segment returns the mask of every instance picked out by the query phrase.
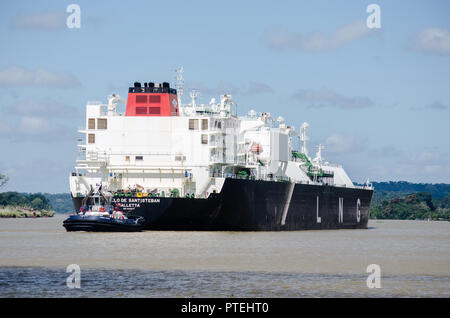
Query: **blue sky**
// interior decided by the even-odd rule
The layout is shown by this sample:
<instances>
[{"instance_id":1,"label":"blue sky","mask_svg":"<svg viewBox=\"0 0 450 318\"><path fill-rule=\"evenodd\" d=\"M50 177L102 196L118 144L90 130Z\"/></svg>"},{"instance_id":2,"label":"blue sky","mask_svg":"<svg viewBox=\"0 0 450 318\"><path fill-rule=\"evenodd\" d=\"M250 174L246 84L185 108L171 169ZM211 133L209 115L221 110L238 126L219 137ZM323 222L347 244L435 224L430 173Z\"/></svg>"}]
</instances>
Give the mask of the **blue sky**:
<instances>
[{"instance_id":1,"label":"blue sky","mask_svg":"<svg viewBox=\"0 0 450 318\"><path fill-rule=\"evenodd\" d=\"M174 82L176 68L183 65L186 89L199 88L203 103L223 93L231 93L238 104L238 114L243 115L251 109L270 112L274 116L282 116L298 129L304 120L310 124L310 152L314 153L316 144L322 143L325 147L323 154L326 160L342 164L354 181L363 182L368 178L373 181L404 180L415 182L450 182L450 21L450 1L267 1L26 1L1 3L0 14L0 159L0 172L9 176L10 180L2 189L30 192L68 192L68 176L75 165L77 128L83 126L86 101L99 100L105 101L108 94L117 93L126 98L128 86L135 81ZM73 2L81 7L81 29L69 29L66 25L66 7ZM381 29L368 29L366 7L372 3L379 4L381 11Z\"/></svg>"}]
</instances>

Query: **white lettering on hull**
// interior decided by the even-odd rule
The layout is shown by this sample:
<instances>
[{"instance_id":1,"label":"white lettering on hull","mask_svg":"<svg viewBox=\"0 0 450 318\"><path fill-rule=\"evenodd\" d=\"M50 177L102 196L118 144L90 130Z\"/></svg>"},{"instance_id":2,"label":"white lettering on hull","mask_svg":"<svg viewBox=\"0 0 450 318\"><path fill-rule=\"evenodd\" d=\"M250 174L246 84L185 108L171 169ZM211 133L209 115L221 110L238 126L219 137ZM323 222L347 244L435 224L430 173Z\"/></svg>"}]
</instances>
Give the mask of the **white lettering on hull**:
<instances>
[{"instance_id":1,"label":"white lettering on hull","mask_svg":"<svg viewBox=\"0 0 450 318\"><path fill-rule=\"evenodd\" d=\"M158 198L113 198L112 201L114 203L126 203L124 204L131 203L138 203L136 204L145 203L160 203L160 199Z\"/></svg>"}]
</instances>

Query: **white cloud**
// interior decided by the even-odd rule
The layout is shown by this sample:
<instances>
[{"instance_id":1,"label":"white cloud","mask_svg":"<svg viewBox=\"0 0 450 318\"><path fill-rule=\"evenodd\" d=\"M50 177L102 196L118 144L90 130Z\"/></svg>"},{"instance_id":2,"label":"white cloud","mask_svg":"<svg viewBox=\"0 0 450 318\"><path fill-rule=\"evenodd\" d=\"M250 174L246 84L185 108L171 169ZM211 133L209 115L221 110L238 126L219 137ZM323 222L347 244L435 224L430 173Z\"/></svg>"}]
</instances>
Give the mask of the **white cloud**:
<instances>
[{"instance_id":1,"label":"white cloud","mask_svg":"<svg viewBox=\"0 0 450 318\"><path fill-rule=\"evenodd\" d=\"M81 114L75 109L60 103L48 104L30 99L16 103L13 107L4 109L0 114L0 118L3 119L0 123L0 139L8 140L14 144L27 142L52 143L62 141L73 141L76 135L76 129L73 122L77 117L81 118ZM68 121L69 117L73 121Z\"/></svg>"},{"instance_id":2,"label":"white cloud","mask_svg":"<svg viewBox=\"0 0 450 318\"><path fill-rule=\"evenodd\" d=\"M294 49L300 51L326 51L338 48L348 43L365 37L373 33L373 29L369 29L364 21L359 20L336 30L333 34L329 35L319 32L314 32L307 34L301 34L284 29L270 29L265 34L265 39L269 47L277 49Z\"/></svg>"},{"instance_id":3,"label":"white cloud","mask_svg":"<svg viewBox=\"0 0 450 318\"><path fill-rule=\"evenodd\" d=\"M409 156L405 161L410 163L412 164L423 165L427 165L431 166L441 164L450 164L450 158L446 155L437 151L423 151L421 152L416 153L409 155Z\"/></svg>"},{"instance_id":4,"label":"white cloud","mask_svg":"<svg viewBox=\"0 0 450 318\"><path fill-rule=\"evenodd\" d=\"M444 168L445 170L444 166L438 165L425 165L424 168L425 172L430 173L437 173L443 171ZM449 164L447 167L447 170L450 166Z\"/></svg>"},{"instance_id":5,"label":"white cloud","mask_svg":"<svg viewBox=\"0 0 450 318\"><path fill-rule=\"evenodd\" d=\"M51 118L56 117L77 117L81 116L81 111L65 104L54 100L39 100L32 98L27 99L23 100L16 103L12 106L6 109L6 112L11 115L26 116L43 116Z\"/></svg>"},{"instance_id":6,"label":"white cloud","mask_svg":"<svg viewBox=\"0 0 450 318\"><path fill-rule=\"evenodd\" d=\"M313 107L322 107L331 106L338 107L344 109L355 109L369 107L374 105L374 102L370 98L366 97L347 97L326 88L319 89L321 90L302 89L298 90L293 96L293 98L301 102L309 103Z\"/></svg>"},{"instance_id":7,"label":"white cloud","mask_svg":"<svg viewBox=\"0 0 450 318\"><path fill-rule=\"evenodd\" d=\"M184 92L184 96L188 97L191 91L195 89L200 93L200 97L205 96L215 96L223 94L230 94L237 95L241 92L238 87L231 83L220 81L216 87L210 87L202 83L196 82L190 82L186 84Z\"/></svg>"},{"instance_id":8,"label":"white cloud","mask_svg":"<svg viewBox=\"0 0 450 318\"><path fill-rule=\"evenodd\" d=\"M270 86L264 83L260 82L251 82L246 89L244 85L244 87L239 87L232 83L221 81L214 87L209 87L204 84L196 82L191 82L186 85L185 90L185 94L189 94L192 89L197 89L200 93L200 97L204 95L209 96L216 96L224 94L241 95L253 95L267 93L273 93L274 91Z\"/></svg>"},{"instance_id":9,"label":"white cloud","mask_svg":"<svg viewBox=\"0 0 450 318\"><path fill-rule=\"evenodd\" d=\"M426 53L441 54L441 55L450 54L450 33L447 29L435 28L427 28L419 32L415 37L413 47L416 50L421 51Z\"/></svg>"},{"instance_id":10,"label":"white cloud","mask_svg":"<svg viewBox=\"0 0 450 318\"><path fill-rule=\"evenodd\" d=\"M40 117L23 117L20 119L19 126L19 132L26 135L41 135L47 133L50 129L49 124L50 126L49 122L46 118Z\"/></svg>"},{"instance_id":11,"label":"white cloud","mask_svg":"<svg viewBox=\"0 0 450 318\"><path fill-rule=\"evenodd\" d=\"M8 123L3 121L0 121L0 137L4 136L8 136L13 130L12 126Z\"/></svg>"},{"instance_id":12,"label":"white cloud","mask_svg":"<svg viewBox=\"0 0 450 318\"><path fill-rule=\"evenodd\" d=\"M242 94L247 95L254 95L268 93L273 93L274 91L270 86L264 83L258 82L252 82L249 86L247 90Z\"/></svg>"},{"instance_id":13,"label":"white cloud","mask_svg":"<svg viewBox=\"0 0 450 318\"><path fill-rule=\"evenodd\" d=\"M61 12L46 12L35 14L28 15L22 14L17 14L14 19L10 23L10 28L18 30L27 30L50 31L60 30L66 27L66 19L67 17L65 12Z\"/></svg>"},{"instance_id":14,"label":"white cloud","mask_svg":"<svg viewBox=\"0 0 450 318\"><path fill-rule=\"evenodd\" d=\"M68 143L66 142L73 143L77 135L75 127L71 124L56 120L53 120L44 116L24 116L22 117L15 118L5 125L0 126L0 139L2 139L13 144L30 143L51 144L61 142Z\"/></svg>"},{"instance_id":15,"label":"white cloud","mask_svg":"<svg viewBox=\"0 0 450 318\"><path fill-rule=\"evenodd\" d=\"M339 133L335 133L326 138L324 151L328 153L342 154L346 154L358 152L362 150L363 148L362 144L358 141L356 137L352 135L347 135Z\"/></svg>"},{"instance_id":16,"label":"white cloud","mask_svg":"<svg viewBox=\"0 0 450 318\"><path fill-rule=\"evenodd\" d=\"M386 145L378 149L374 149L368 150L368 153L371 158L384 158L388 157L393 158L391 157L397 158L404 155L404 151L398 147L393 145Z\"/></svg>"},{"instance_id":17,"label":"white cloud","mask_svg":"<svg viewBox=\"0 0 450 318\"><path fill-rule=\"evenodd\" d=\"M445 105L438 101L435 101L425 106L425 108L435 110L447 110L450 108L446 105Z\"/></svg>"},{"instance_id":18,"label":"white cloud","mask_svg":"<svg viewBox=\"0 0 450 318\"><path fill-rule=\"evenodd\" d=\"M448 182L450 175L450 159L448 154L440 152L436 150L437 151L422 151L415 153L403 153L393 160L394 158L388 156L380 157L374 162L367 160L366 168L367 166L367 173L375 180L407 180L411 182Z\"/></svg>"},{"instance_id":19,"label":"white cloud","mask_svg":"<svg viewBox=\"0 0 450 318\"><path fill-rule=\"evenodd\" d=\"M74 76L67 73L50 71L44 68L38 68L35 70L29 70L22 67L12 66L0 70L0 87L48 87L69 88L79 86L81 85L80 81Z\"/></svg>"}]
</instances>

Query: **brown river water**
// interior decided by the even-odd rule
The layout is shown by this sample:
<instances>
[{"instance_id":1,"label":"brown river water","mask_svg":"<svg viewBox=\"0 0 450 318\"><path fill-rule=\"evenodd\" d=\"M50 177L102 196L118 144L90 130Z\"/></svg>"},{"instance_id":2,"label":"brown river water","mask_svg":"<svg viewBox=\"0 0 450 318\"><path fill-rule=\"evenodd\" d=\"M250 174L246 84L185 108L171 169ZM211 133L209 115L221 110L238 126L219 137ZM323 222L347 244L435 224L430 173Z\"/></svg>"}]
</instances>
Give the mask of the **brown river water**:
<instances>
[{"instance_id":1,"label":"brown river water","mask_svg":"<svg viewBox=\"0 0 450 318\"><path fill-rule=\"evenodd\" d=\"M379 220L369 220L369 229L278 232L197 232L149 231L133 233L104 233L66 232L62 225L65 215L57 215L52 218L20 219L0 219L0 297L228 297L450 297L450 222ZM80 268L80 288L70 289L66 284L67 274L66 267L70 264L77 264ZM381 272L379 278L380 288L369 288L366 281L370 273L366 271L369 264L377 264Z\"/></svg>"}]
</instances>

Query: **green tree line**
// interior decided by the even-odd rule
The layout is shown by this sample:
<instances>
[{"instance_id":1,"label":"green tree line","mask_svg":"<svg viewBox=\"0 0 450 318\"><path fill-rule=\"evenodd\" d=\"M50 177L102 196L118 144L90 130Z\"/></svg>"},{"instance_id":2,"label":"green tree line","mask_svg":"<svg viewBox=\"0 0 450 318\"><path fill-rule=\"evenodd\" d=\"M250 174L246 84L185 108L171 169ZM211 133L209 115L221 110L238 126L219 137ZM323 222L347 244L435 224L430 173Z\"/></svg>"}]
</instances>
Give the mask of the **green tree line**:
<instances>
[{"instance_id":1,"label":"green tree line","mask_svg":"<svg viewBox=\"0 0 450 318\"><path fill-rule=\"evenodd\" d=\"M26 194L15 192L4 192L0 194L0 206L8 206L25 207L34 209L39 210L51 210L52 208L49 199L40 193L30 194Z\"/></svg>"},{"instance_id":2,"label":"green tree line","mask_svg":"<svg viewBox=\"0 0 450 318\"><path fill-rule=\"evenodd\" d=\"M442 198L433 198L430 192L419 192L396 197L384 199L372 204L370 215L371 218L382 219L408 219L412 220L417 219L450 220L450 194Z\"/></svg>"}]
</instances>

